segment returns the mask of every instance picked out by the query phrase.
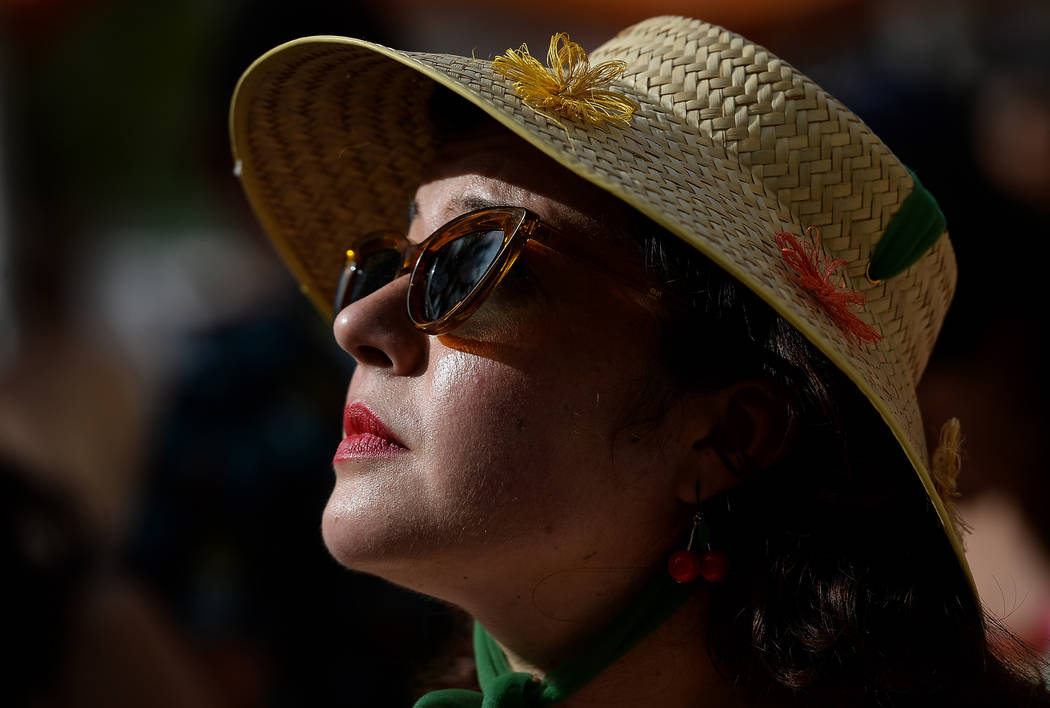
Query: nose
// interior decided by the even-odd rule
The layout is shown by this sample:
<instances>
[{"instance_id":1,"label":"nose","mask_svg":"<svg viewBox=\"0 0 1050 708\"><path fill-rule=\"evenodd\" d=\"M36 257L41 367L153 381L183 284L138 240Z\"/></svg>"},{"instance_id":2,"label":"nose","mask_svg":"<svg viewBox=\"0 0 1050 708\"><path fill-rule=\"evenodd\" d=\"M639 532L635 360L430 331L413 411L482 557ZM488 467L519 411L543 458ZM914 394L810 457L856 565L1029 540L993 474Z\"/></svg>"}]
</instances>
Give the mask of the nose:
<instances>
[{"instance_id":1,"label":"nose","mask_svg":"<svg viewBox=\"0 0 1050 708\"><path fill-rule=\"evenodd\" d=\"M336 315L333 329L336 342L357 361L358 365L384 369L395 375L404 376L416 374L424 369L428 351L428 336L413 325L407 313L407 295L409 276L404 275L367 296L349 305Z\"/></svg>"}]
</instances>

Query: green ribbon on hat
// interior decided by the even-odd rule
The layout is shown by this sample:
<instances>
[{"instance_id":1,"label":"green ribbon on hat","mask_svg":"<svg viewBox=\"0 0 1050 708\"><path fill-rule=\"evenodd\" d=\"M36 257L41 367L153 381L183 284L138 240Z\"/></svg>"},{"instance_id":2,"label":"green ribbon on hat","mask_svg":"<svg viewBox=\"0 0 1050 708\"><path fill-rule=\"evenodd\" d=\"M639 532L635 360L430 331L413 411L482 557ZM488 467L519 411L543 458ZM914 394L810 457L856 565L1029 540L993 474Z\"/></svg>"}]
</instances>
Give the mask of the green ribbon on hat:
<instances>
[{"instance_id":1,"label":"green ribbon on hat","mask_svg":"<svg viewBox=\"0 0 1050 708\"><path fill-rule=\"evenodd\" d=\"M414 704L414 708L538 708L556 704L585 685L670 617L696 589L694 585L676 583L666 574L659 574L625 610L594 638L584 650L540 680L528 673L512 671L500 646L479 622L475 622L473 637L478 678L482 693L460 689L447 689L431 692L423 696Z\"/></svg>"},{"instance_id":2,"label":"green ribbon on hat","mask_svg":"<svg viewBox=\"0 0 1050 708\"><path fill-rule=\"evenodd\" d=\"M867 279L877 282L896 276L918 261L936 242L945 231L946 220L934 197L925 189L915 174L910 169L905 168L913 181L913 188L887 226L873 252L867 270Z\"/></svg>"}]
</instances>

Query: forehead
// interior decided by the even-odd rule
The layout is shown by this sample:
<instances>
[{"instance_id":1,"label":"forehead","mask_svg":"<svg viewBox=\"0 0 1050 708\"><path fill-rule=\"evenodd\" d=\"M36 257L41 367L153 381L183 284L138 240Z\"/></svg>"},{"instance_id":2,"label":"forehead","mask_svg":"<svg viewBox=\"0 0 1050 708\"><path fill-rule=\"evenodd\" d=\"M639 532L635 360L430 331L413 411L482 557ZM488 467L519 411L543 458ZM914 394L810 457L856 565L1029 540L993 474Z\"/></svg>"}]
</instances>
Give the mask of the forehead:
<instances>
[{"instance_id":1,"label":"forehead","mask_svg":"<svg viewBox=\"0 0 1050 708\"><path fill-rule=\"evenodd\" d=\"M416 195L416 207L423 220L433 227L467 210L464 205L484 203L523 206L531 209L554 225L591 234L606 231L611 224L622 225L630 208L619 200L550 159L537 149L497 125L493 128L488 126L445 142L425 172L423 181Z\"/></svg>"}]
</instances>

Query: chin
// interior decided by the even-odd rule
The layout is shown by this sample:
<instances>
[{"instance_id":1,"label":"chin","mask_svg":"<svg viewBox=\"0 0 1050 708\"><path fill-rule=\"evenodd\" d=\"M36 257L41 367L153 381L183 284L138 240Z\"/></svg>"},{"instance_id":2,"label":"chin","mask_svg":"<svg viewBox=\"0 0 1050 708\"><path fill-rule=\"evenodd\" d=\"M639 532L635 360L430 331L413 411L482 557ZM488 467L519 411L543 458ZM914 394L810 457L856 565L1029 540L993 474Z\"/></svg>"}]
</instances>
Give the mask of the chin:
<instances>
[{"instance_id":1,"label":"chin","mask_svg":"<svg viewBox=\"0 0 1050 708\"><path fill-rule=\"evenodd\" d=\"M349 568L369 572L370 567L384 555L381 540L383 529L377 528L375 522L367 518L362 518L360 512L340 499L336 491L328 500L323 513L321 527L323 541L330 554L342 565Z\"/></svg>"},{"instance_id":2,"label":"chin","mask_svg":"<svg viewBox=\"0 0 1050 708\"><path fill-rule=\"evenodd\" d=\"M334 559L347 568L387 578L400 583L394 576L419 562L414 556L420 552L419 534L409 519L390 504L368 504L358 489L352 495L337 482L336 487L329 499L323 513L321 527L324 544Z\"/></svg>"}]
</instances>

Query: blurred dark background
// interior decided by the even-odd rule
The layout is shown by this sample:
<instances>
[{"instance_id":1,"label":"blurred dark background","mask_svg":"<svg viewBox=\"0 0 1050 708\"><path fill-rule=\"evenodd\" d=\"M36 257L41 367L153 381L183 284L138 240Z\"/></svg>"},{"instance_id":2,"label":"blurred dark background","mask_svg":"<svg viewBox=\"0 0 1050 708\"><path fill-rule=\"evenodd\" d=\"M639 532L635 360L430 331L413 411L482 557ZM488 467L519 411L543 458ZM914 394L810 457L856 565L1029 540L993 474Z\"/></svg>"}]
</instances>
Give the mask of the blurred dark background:
<instances>
[{"instance_id":1,"label":"blurred dark background","mask_svg":"<svg viewBox=\"0 0 1050 708\"><path fill-rule=\"evenodd\" d=\"M5 688L14 705L409 706L417 694L417 675L460 630L455 614L433 602L341 568L328 557L318 531L351 363L336 347L254 223L232 174L225 113L237 78L256 56L284 41L309 34L344 34L407 49L493 56L526 40L538 54L556 30L591 48L634 21L662 13L686 14L729 26L787 58L861 115L936 194L946 213L960 265L960 289L920 391L931 438L949 415L961 418L966 441L961 510L975 528L967 547L985 605L1038 651L1050 652L1050 476L1045 463L1048 379L1043 348L1043 273L1050 247L1050 3L1034 0L795 0L686 0L493 3L254 1L0 0L0 480L3 626L18 659L5 667Z\"/></svg>"}]
</instances>

